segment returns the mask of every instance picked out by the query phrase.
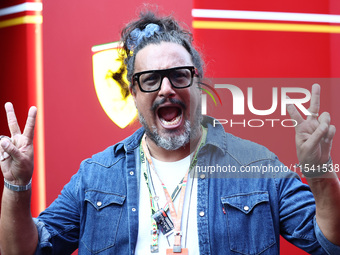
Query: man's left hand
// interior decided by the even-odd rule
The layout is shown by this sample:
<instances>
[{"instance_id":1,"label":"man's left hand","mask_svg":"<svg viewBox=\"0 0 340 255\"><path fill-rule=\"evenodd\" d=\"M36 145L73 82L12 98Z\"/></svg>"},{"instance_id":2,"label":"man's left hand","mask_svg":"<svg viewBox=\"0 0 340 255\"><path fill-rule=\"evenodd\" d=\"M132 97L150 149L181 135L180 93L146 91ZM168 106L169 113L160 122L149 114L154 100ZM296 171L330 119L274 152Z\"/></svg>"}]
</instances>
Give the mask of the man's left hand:
<instances>
[{"instance_id":1,"label":"man's left hand","mask_svg":"<svg viewBox=\"0 0 340 255\"><path fill-rule=\"evenodd\" d=\"M304 119L293 104L287 105L287 110L291 117L291 118L295 120L297 124L295 128L296 134L296 144L298 160L302 166L314 167L315 168L324 164L329 160L334 134L335 136L336 129L334 125L330 125L331 118L329 112L323 112L319 117L320 103L320 86L317 84L313 84L312 89L311 100L309 109L308 109L311 114Z\"/></svg>"}]
</instances>

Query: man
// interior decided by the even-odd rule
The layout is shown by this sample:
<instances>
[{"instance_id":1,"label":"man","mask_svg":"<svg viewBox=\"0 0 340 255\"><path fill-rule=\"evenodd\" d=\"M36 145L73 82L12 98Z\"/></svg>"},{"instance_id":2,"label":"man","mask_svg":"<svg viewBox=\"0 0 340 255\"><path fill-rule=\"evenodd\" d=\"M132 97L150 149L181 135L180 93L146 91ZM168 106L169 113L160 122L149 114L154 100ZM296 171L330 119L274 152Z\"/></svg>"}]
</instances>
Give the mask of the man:
<instances>
[{"instance_id":1,"label":"man","mask_svg":"<svg viewBox=\"0 0 340 255\"><path fill-rule=\"evenodd\" d=\"M194 175L193 167L208 165L231 165L239 169L245 166L283 166L276 157L264 147L235 137L224 132L222 126L213 127L211 117L202 118L200 114L200 95L198 85L203 75L202 60L192 45L191 36L170 17L158 18L151 13L141 14L140 19L129 24L121 34L127 56L126 62L130 87L143 127L130 137L83 162L78 172L65 187L55 202L36 219L32 220L30 213L30 181L33 170L33 150L32 145L36 108L30 109L24 132L20 133L12 105L6 103L6 109L11 138L1 137L1 167L5 180L2 204L0 235L2 254L70 254L79 246L79 254L205 254L279 254L279 234L311 254L340 254L340 187L338 177L331 170L330 150L336 127L330 125L330 117L327 112L319 116L320 86L313 86L310 110L312 115L304 120L293 106L288 106L291 117L297 121L296 134L297 154L302 167L306 164L320 166L320 171L307 179L313 193L292 173L269 174L264 178L248 178L242 175L238 176L227 175L223 178L208 178L203 173L196 178L190 178L189 171Z\"/></svg>"}]
</instances>

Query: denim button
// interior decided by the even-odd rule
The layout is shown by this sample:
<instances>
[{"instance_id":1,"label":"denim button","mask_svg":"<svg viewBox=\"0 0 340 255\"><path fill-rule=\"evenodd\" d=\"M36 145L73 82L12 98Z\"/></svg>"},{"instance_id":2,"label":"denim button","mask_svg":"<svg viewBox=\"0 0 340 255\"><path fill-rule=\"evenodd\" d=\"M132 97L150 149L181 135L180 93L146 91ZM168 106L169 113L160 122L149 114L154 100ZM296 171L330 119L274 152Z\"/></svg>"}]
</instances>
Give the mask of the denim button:
<instances>
[{"instance_id":1,"label":"denim button","mask_svg":"<svg viewBox=\"0 0 340 255\"><path fill-rule=\"evenodd\" d=\"M100 201L99 202L98 200L97 205L99 208L102 204L102 202Z\"/></svg>"},{"instance_id":2,"label":"denim button","mask_svg":"<svg viewBox=\"0 0 340 255\"><path fill-rule=\"evenodd\" d=\"M201 174L200 177L200 179L205 179L205 174Z\"/></svg>"},{"instance_id":3,"label":"denim button","mask_svg":"<svg viewBox=\"0 0 340 255\"><path fill-rule=\"evenodd\" d=\"M134 175L134 172L132 171L131 170L129 174L131 175Z\"/></svg>"},{"instance_id":4,"label":"denim button","mask_svg":"<svg viewBox=\"0 0 340 255\"><path fill-rule=\"evenodd\" d=\"M135 212L136 210L136 208L132 208L132 211Z\"/></svg>"},{"instance_id":5,"label":"denim button","mask_svg":"<svg viewBox=\"0 0 340 255\"><path fill-rule=\"evenodd\" d=\"M204 211L202 211L198 214L202 217L205 215Z\"/></svg>"},{"instance_id":6,"label":"denim button","mask_svg":"<svg viewBox=\"0 0 340 255\"><path fill-rule=\"evenodd\" d=\"M246 211L250 210L249 209L249 206L244 206L243 210L244 209Z\"/></svg>"}]
</instances>

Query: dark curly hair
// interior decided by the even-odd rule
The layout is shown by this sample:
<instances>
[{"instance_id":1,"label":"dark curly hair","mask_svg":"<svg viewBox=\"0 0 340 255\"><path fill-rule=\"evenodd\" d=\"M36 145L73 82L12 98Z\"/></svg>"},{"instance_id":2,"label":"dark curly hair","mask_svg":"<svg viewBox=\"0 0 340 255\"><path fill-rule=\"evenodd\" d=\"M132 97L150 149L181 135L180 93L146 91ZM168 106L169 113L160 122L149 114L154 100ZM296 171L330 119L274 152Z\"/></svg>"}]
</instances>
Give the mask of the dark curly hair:
<instances>
[{"instance_id":1,"label":"dark curly hair","mask_svg":"<svg viewBox=\"0 0 340 255\"><path fill-rule=\"evenodd\" d=\"M123 53L125 60L124 59L127 69L127 77L130 84L134 70L135 58L138 52L146 46L150 44L159 44L162 42L169 42L176 43L183 46L188 52L191 56L194 65L197 69L201 79L203 76L203 61L198 51L194 48L193 43L193 39L192 35L189 31L182 28L175 19L171 16L162 17L158 17L155 13L150 11L142 12L141 11L139 19L131 22L122 30L121 35L121 41L123 45L124 53ZM148 24L156 24L160 27L161 31L153 34L152 36L143 38L136 47L133 48L133 52L128 46L128 42L135 39L131 37L131 33L134 29L138 28L143 31Z\"/></svg>"}]
</instances>

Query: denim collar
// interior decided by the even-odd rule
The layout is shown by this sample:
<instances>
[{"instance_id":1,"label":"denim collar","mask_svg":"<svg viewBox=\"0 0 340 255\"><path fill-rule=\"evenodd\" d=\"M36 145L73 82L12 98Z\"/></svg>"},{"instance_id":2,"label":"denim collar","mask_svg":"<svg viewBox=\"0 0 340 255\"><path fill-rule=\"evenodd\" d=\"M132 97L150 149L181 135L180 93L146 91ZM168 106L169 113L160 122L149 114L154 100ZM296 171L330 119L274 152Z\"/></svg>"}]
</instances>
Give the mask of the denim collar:
<instances>
[{"instance_id":1,"label":"denim collar","mask_svg":"<svg viewBox=\"0 0 340 255\"><path fill-rule=\"evenodd\" d=\"M209 116L204 116L203 119L202 124L203 126L208 128L207 138L206 141L206 145L210 145L215 147L219 149L223 152L224 155L227 150L227 140L226 138L227 134L224 129L222 125L215 119Z\"/></svg>"}]
</instances>

